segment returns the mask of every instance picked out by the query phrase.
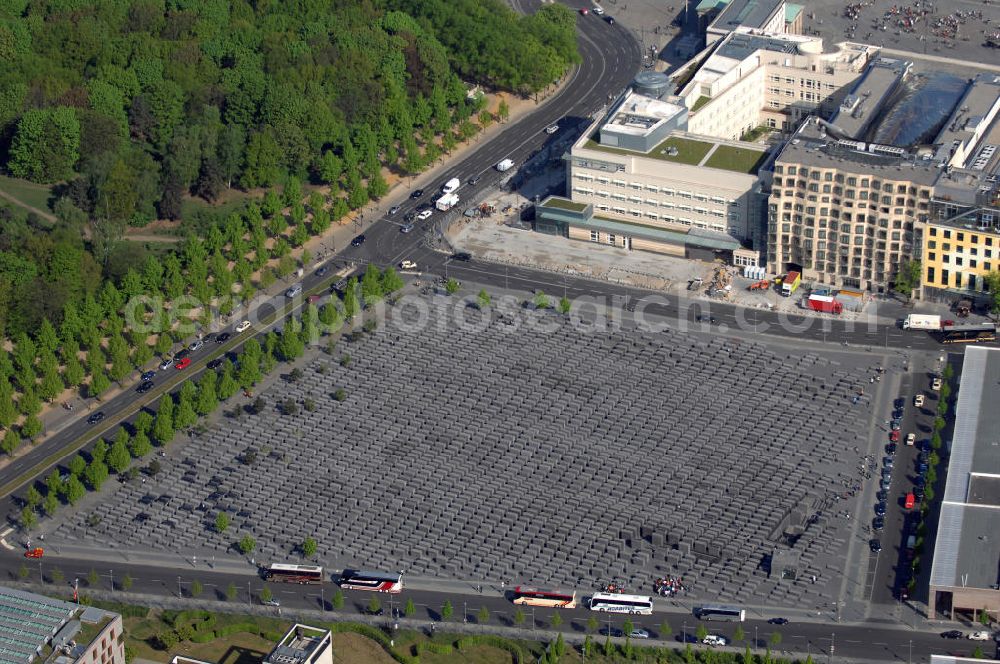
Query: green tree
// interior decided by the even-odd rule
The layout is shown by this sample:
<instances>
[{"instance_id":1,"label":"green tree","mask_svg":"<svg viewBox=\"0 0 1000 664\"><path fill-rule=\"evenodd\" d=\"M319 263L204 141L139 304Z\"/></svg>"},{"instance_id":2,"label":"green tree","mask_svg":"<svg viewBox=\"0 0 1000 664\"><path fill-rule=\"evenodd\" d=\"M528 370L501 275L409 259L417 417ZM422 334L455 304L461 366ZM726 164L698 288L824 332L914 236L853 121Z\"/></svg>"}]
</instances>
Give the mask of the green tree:
<instances>
[{"instance_id":1,"label":"green tree","mask_svg":"<svg viewBox=\"0 0 1000 664\"><path fill-rule=\"evenodd\" d=\"M514 614L513 619L514 624L519 627L525 622L526 616L523 610L517 607Z\"/></svg>"},{"instance_id":2,"label":"green tree","mask_svg":"<svg viewBox=\"0 0 1000 664\"><path fill-rule=\"evenodd\" d=\"M990 312L995 316L1000 314L1000 271L994 271L987 274L984 279L986 288L990 297Z\"/></svg>"},{"instance_id":3,"label":"green tree","mask_svg":"<svg viewBox=\"0 0 1000 664\"><path fill-rule=\"evenodd\" d=\"M103 439L99 439L90 452L91 460L98 462L105 462L106 460L109 448L107 444Z\"/></svg>"},{"instance_id":4,"label":"green tree","mask_svg":"<svg viewBox=\"0 0 1000 664\"><path fill-rule=\"evenodd\" d=\"M0 449L9 456L13 456L21 444L22 439L20 435L12 429L8 429L0 442Z\"/></svg>"},{"instance_id":5,"label":"green tree","mask_svg":"<svg viewBox=\"0 0 1000 664\"><path fill-rule=\"evenodd\" d=\"M18 569L17 575L18 579L25 582L30 574L30 571L24 563L22 563Z\"/></svg>"},{"instance_id":6,"label":"green tree","mask_svg":"<svg viewBox=\"0 0 1000 664\"><path fill-rule=\"evenodd\" d=\"M565 296L560 299L558 305L558 310L561 314L566 315L570 313L571 307L571 301Z\"/></svg>"},{"instance_id":7,"label":"green tree","mask_svg":"<svg viewBox=\"0 0 1000 664\"><path fill-rule=\"evenodd\" d=\"M256 542L254 538L248 534L246 534L239 540L238 546L241 552L245 555L247 555L254 551L256 547Z\"/></svg>"},{"instance_id":8,"label":"green tree","mask_svg":"<svg viewBox=\"0 0 1000 664\"><path fill-rule=\"evenodd\" d=\"M404 608L404 614L406 618L411 618L415 615L416 611L415 605L412 598L408 598Z\"/></svg>"},{"instance_id":9,"label":"green tree","mask_svg":"<svg viewBox=\"0 0 1000 664\"><path fill-rule=\"evenodd\" d=\"M135 417L133 425L137 432L142 432L149 433L153 426L154 420L153 415L146 410L140 410Z\"/></svg>"},{"instance_id":10,"label":"green tree","mask_svg":"<svg viewBox=\"0 0 1000 664\"><path fill-rule=\"evenodd\" d=\"M360 306L357 299L357 283L356 279L352 277L349 281L344 293L343 302L344 317L348 320L353 319L360 311Z\"/></svg>"},{"instance_id":11,"label":"green tree","mask_svg":"<svg viewBox=\"0 0 1000 664\"><path fill-rule=\"evenodd\" d=\"M26 110L20 119L9 150L8 169L16 177L47 183L68 179L72 176L74 167L79 158L81 131L75 109L61 106L55 108Z\"/></svg>"},{"instance_id":12,"label":"green tree","mask_svg":"<svg viewBox=\"0 0 1000 664\"><path fill-rule=\"evenodd\" d=\"M127 572L122 578L120 582L120 586L122 591L128 592L132 587L134 583L134 579Z\"/></svg>"},{"instance_id":13,"label":"green tree","mask_svg":"<svg viewBox=\"0 0 1000 664\"><path fill-rule=\"evenodd\" d=\"M477 306L480 310L484 310L491 305L491 297L485 289L481 289L477 296Z\"/></svg>"},{"instance_id":14,"label":"green tree","mask_svg":"<svg viewBox=\"0 0 1000 664\"><path fill-rule=\"evenodd\" d=\"M449 621L453 615L454 610L450 601L451 600L447 600L442 607L440 614L443 621Z\"/></svg>"},{"instance_id":15,"label":"green tree","mask_svg":"<svg viewBox=\"0 0 1000 664\"><path fill-rule=\"evenodd\" d=\"M102 461L98 461L94 460L89 464L84 474L84 478L93 491L99 491L109 476L108 466Z\"/></svg>"},{"instance_id":16,"label":"green tree","mask_svg":"<svg viewBox=\"0 0 1000 664\"><path fill-rule=\"evenodd\" d=\"M546 309L550 307L550 302L548 298L543 291L540 290L535 293L535 295L533 299L533 303L536 309Z\"/></svg>"},{"instance_id":17,"label":"green tree","mask_svg":"<svg viewBox=\"0 0 1000 664\"><path fill-rule=\"evenodd\" d=\"M497 112L497 116L500 122L505 122L509 119L510 113L510 109L505 99L501 99L498 106Z\"/></svg>"},{"instance_id":18,"label":"green tree","mask_svg":"<svg viewBox=\"0 0 1000 664\"><path fill-rule=\"evenodd\" d=\"M191 582L190 588L190 592L191 596L195 598L199 597L202 593L204 588L202 583L196 579Z\"/></svg>"},{"instance_id":19,"label":"green tree","mask_svg":"<svg viewBox=\"0 0 1000 664\"><path fill-rule=\"evenodd\" d=\"M587 631L592 633L596 631L598 627L598 623L597 619L593 616L589 616L587 622Z\"/></svg>"},{"instance_id":20,"label":"green tree","mask_svg":"<svg viewBox=\"0 0 1000 664\"><path fill-rule=\"evenodd\" d=\"M60 568L51 568L49 572L49 577L52 583L56 584L60 584L65 580L65 576Z\"/></svg>"},{"instance_id":21,"label":"green tree","mask_svg":"<svg viewBox=\"0 0 1000 664\"><path fill-rule=\"evenodd\" d=\"M449 278L445 285L445 289L448 295L452 295L458 292L460 285L458 281L453 278Z\"/></svg>"},{"instance_id":22,"label":"green tree","mask_svg":"<svg viewBox=\"0 0 1000 664\"><path fill-rule=\"evenodd\" d=\"M946 364L942 372L942 378L946 381L950 381L954 376L954 370L953 366L949 363L950 364Z\"/></svg>"},{"instance_id":23,"label":"green tree","mask_svg":"<svg viewBox=\"0 0 1000 664\"><path fill-rule=\"evenodd\" d=\"M982 608L979 615L979 620L980 624L987 628L992 622L987 606Z\"/></svg>"},{"instance_id":24,"label":"green tree","mask_svg":"<svg viewBox=\"0 0 1000 664\"><path fill-rule=\"evenodd\" d=\"M140 430L131 438L129 445L129 451L133 458L139 459L144 457L152 451L152 444L148 436L145 432Z\"/></svg>"},{"instance_id":25,"label":"green tree","mask_svg":"<svg viewBox=\"0 0 1000 664\"><path fill-rule=\"evenodd\" d=\"M69 460L67 465L71 475L80 477L86 469L87 465L87 460L80 454L78 454Z\"/></svg>"},{"instance_id":26,"label":"green tree","mask_svg":"<svg viewBox=\"0 0 1000 664\"><path fill-rule=\"evenodd\" d=\"M51 517L55 514L59 507L59 503L57 495L53 493L47 493L42 504L42 510L45 515Z\"/></svg>"},{"instance_id":27,"label":"green tree","mask_svg":"<svg viewBox=\"0 0 1000 664\"><path fill-rule=\"evenodd\" d=\"M128 447L129 436L127 432L124 428L120 428L107 457L107 463L115 473L119 474L125 471L128 467L131 460L131 456Z\"/></svg>"},{"instance_id":28,"label":"green tree","mask_svg":"<svg viewBox=\"0 0 1000 664\"><path fill-rule=\"evenodd\" d=\"M742 641L745 639L746 635L741 625L738 624L734 631L733 638L734 641Z\"/></svg>"},{"instance_id":29,"label":"green tree","mask_svg":"<svg viewBox=\"0 0 1000 664\"><path fill-rule=\"evenodd\" d=\"M379 599L376 595L372 595L368 603L367 609L369 614L376 615L380 614L381 610L381 603Z\"/></svg>"},{"instance_id":30,"label":"green tree","mask_svg":"<svg viewBox=\"0 0 1000 664\"><path fill-rule=\"evenodd\" d=\"M99 400L102 395L106 393L111 386L111 382L106 374L102 369L92 375L91 382L88 391L89 395Z\"/></svg>"},{"instance_id":31,"label":"green tree","mask_svg":"<svg viewBox=\"0 0 1000 664\"><path fill-rule=\"evenodd\" d=\"M19 521L22 528L26 530L29 530L37 524L37 513L34 508L26 505L21 511Z\"/></svg>"},{"instance_id":32,"label":"green tree","mask_svg":"<svg viewBox=\"0 0 1000 664\"><path fill-rule=\"evenodd\" d=\"M224 533L228 528L230 524L230 520L228 516L225 511L221 511L217 513L215 521L215 529L217 533Z\"/></svg>"},{"instance_id":33,"label":"green tree","mask_svg":"<svg viewBox=\"0 0 1000 664\"><path fill-rule=\"evenodd\" d=\"M34 414L27 416L21 427L21 432L23 436L30 440L34 440L37 436L41 434L43 430L43 425L40 419Z\"/></svg>"},{"instance_id":34,"label":"green tree","mask_svg":"<svg viewBox=\"0 0 1000 664\"><path fill-rule=\"evenodd\" d=\"M180 429L185 429L194 425L197 421L197 417L191 397L183 391L179 396L177 405L174 414L174 427ZM193 385L190 383L185 383L185 385Z\"/></svg>"},{"instance_id":35,"label":"green tree","mask_svg":"<svg viewBox=\"0 0 1000 664\"><path fill-rule=\"evenodd\" d=\"M9 427L17 418L18 413L14 406L14 401L13 397L14 393L13 389L6 375L0 374L0 427Z\"/></svg>"},{"instance_id":36,"label":"green tree","mask_svg":"<svg viewBox=\"0 0 1000 664\"><path fill-rule=\"evenodd\" d=\"M486 606L481 606L477 614L477 622L480 624L486 624L489 620L490 616L490 612Z\"/></svg>"},{"instance_id":37,"label":"green tree","mask_svg":"<svg viewBox=\"0 0 1000 664\"><path fill-rule=\"evenodd\" d=\"M227 399L237 392L239 387L234 376L234 371L232 363L227 360L224 364L221 377L218 382L217 395L218 399Z\"/></svg>"},{"instance_id":38,"label":"green tree","mask_svg":"<svg viewBox=\"0 0 1000 664\"><path fill-rule=\"evenodd\" d=\"M563 621L562 617L561 617L558 612L552 614L550 621L550 623L553 629L558 629L562 625ZM632 630L626 630L629 632Z\"/></svg>"},{"instance_id":39,"label":"green tree","mask_svg":"<svg viewBox=\"0 0 1000 664\"><path fill-rule=\"evenodd\" d=\"M345 598L343 592L337 589L331 601L333 608L336 610L342 609L345 603Z\"/></svg>"},{"instance_id":40,"label":"green tree","mask_svg":"<svg viewBox=\"0 0 1000 664\"><path fill-rule=\"evenodd\" d=\"M478 118L479 124L485 129L491 125L494 119L492 114L486 108L479 112Z\"/></svg>"},{"instance_id":41,"label":"green tree","mask_svg":"<svg viewBox=\"0 0 1000 664\"><path fill-rule=\"evenodd\" d=\"M96 569L92 568L88 573L86 577L86 580L88 587L96 587L99 581L99 576Z\"/></svg>"},{"instance_id":42,"label":"green tree","mask_svg":"<svg viewBox=\"0 0 1000 664\"><path fill-rule=\"evenodd\" d=\"M301 549L304 557L309 558L313 557L317 551L317 543L315 539L311 537L306 537L301 545Z\"/></svg>"},{"instance_id":43,"label":"green tree","mask_svg":"<svg viewBox=\"0 0 1000 664\"><path fill-rule=\"evenodd\" d=\"M772 647L777 648L781 644L782 640L782 636L779 631L775 631L770 634L769 642Z\"/></svg>"},{"instance_id":44,"label":"green tree","mask_svg":"<svg viewBox=\"0 0 1000 664\"><path fill-rule=\"evenodd\" d=\"M66 499L69 505L75 505L86 493L86 489L80 480L77 475L72 475L66 483Z\"/></svg>"},{"instance_id":45,"label":"green tree","mask_svg":"<svg viewBox=\"0 0 1000 664\"><path fill-rule=\"evenodd\" d=\"M893 291L904 297L907 302L911 299L913 290L920 286L922 271L920 260L903 260L899 265L894 278Z\"/></svg>"},{"instance_id":46,"label":"green tree","mask_svg":"<svg viewBox=\"0 0 1000 664\"><path fill-rule=\"evenodd\" d=\"M225 593L226 599L231 602L236 600L238 594L238 590L234 582L230 582L227 587Z\"/></svg>"},{"instance_id":47,"label":"green tree","mask_svg":"<svg viewBox=\"0 0 1000 664\"><path fill-rule=\"evenodd\" d=\"M165 445L172 441L175 434L174 423L174 404L171 395L165 394L160 400L152 430L152 437L158 445Z\"/></svg>"},{"instance_id":48,"label":"green tree","mask_svg":"<svg viewBox=\"0 0 1000 664\"><path fill-rule=\"evenodd\" d=\"M383 271L381 277L381 289L383 293L389 294L394 293L402 289L405 284L394 268L390 266Z\"/></svg>"},{"instance_id":49,"label":"green tree","mask_svg":"<svg viewBox=\"0 0 1000 664\"><path fill-rule=\"evenodd\" d=\"M28 506L35 509L42 501L42 496L35 486L31 485L25 495L25 501Z\"/></svg>"},{"instance_id":50,"label":"green tree","mask_svg":"<svg viewBox=\"0 0 1000 664\"><path fill-rule=\"evenodd\" d=\"M703 624L699 624L696 629L696 633L695 635L698 642L702 642L708 635L708 630Z\"/></svg>"},{"instance_id":51,"label":"green tree","mask_svg":"<svg viewBox=\"0 0 1000 664\"><path fill-rule=\"evenodd\" d=\"M261 590L259 594L260 600L263 604L272 601L273 597L272 591L265 585Z\"/></svg>"}]
</instances>

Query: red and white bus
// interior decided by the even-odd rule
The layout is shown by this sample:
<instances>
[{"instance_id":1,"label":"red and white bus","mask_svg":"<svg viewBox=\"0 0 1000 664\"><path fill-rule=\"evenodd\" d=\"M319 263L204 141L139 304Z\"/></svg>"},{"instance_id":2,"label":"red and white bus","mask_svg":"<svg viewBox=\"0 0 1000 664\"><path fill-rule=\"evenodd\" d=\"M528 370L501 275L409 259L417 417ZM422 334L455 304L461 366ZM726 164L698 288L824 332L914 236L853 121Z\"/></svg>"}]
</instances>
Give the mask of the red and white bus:
<instances>
[{"instance_id":1,"label":"red and white bus","mask_svg":"<svg viewBox=\"0 0 1000 664\"><path fill-rule=\"evenodd\" d=\"M305 584L321 584L323 581L323 568L320 566L289 564L272 564L265 571L265 579L269 581Z\"/></svg>"},{"instance_id":2,"label":"red and white bus","mask_svg":"<svg viewBox=\"0 0 1000 664\"><path fill-rule=\"evenodd\" d=\"M572 609L577 607L576 593L571 591L543 590L529 587L519 586L514 589L514 604L534 606L563 608Z\"/></svg>"},{"instance_id":3,"label":"red and white bus","mask_svg":"<svg viewBox=\"0 0 1000 664\"><path fill-rule=\"evenodd\" d=\"M341 574L340 585L343 589L363 590L399 594L403 589L402 573L387 573L374 571L356 570L347 569Z\"/></svg>"}]
</instances>

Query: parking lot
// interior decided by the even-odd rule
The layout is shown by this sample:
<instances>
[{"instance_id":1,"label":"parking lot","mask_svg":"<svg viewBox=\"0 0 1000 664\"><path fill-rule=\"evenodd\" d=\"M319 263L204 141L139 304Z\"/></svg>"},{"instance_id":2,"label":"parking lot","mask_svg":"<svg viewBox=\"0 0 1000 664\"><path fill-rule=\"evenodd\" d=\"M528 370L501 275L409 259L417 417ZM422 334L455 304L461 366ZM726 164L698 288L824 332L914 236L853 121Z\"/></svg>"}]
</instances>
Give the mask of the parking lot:
<instances>
[{"instance_id":1,"label":"parking lot","mask_svg":"<svg viewBox=\"0 0 1000 664\"><path fill-rule=\"evenodd\" d=\"M197 556L226 555L245 532L258 540L258 562L297 560L296 548L306 536L316 537L323 564L395 569L426 576L591 587L614 580L628 590L651 592L653 579L666 576L684 580L680 603L702 599L826 610L840 587L853 522L843 517L858 508L841 486L869 441L871 411L855 399L873 369L874 356L803 351L702 334L579 331L555 315L512 309L500 320L461 305L420 326L401 310L375 333L308 360L298 381L280 381L260 393L268 405L262 413L229 417L172 452L156 478L124 486L95 507L80 511L52 531L47 539L123 549L153 547ZM218 511L228 511L233 525L221 535L213 527ZM453 304L453 297L419 298L431 308ZM475 329L456 330L457 320Z\"/></svg>"}]
</instances>

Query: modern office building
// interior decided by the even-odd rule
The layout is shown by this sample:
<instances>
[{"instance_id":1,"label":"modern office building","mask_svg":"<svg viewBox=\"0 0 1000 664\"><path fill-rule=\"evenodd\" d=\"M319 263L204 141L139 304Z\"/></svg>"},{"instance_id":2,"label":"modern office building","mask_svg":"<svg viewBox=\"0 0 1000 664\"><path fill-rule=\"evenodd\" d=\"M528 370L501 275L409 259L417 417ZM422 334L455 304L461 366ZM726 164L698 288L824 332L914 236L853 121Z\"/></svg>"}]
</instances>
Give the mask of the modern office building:
<instances>
[{"instance_id":1,"label":"modern office building","mask_svg":"<svg viewBox=\"0 0 1000 664\"><path fill-rule=\"evenodd\" d=\"M725 0L712 6L705 6L715 15L706 29L706 44L710 45L741 29L774 34L784 33L788 27L797 32L801 30L800 6L797 13L793 10L798 22L788 26L786 19L786 3L782 0Z\"/></svg>"},{"instance_id":2,"label":"modern office building","mask_svg":"<svg viewBox=\"0 0 1000 664\"><path fill-rule=\"evenodd\" d=\"M928 618L933 621L940 615L954 620L957 611L966 612L974 623L980 611L987 610L995 617L1000 613L1000 449L995 442L1000 428L1000 411L995 407L1000 399L1000 349L969 347L965 354L955 415L955 431L950 445L948 474L940 511L929 585Z\"/></svg>"},{"instance_id":3,"label":"modern office building","mask_svg":"<svg viewBox=\"0 0 1000 664\"><path fill-rule=\"evenodd\" d=\"M14 589L0 587L0 661L15 663L37 661L49 664L125 664L123 624L121 615L92 607L86 607L41 595Z\"/></svg>"},{"instance_id":4,"label":"modern office building","mask_svg":"<svg viewBox=\"0 0 1000 664\"><path fill-rule=\"evenodd\" d=\"M262 664L333 664L332 633L328 630L300 624L295 624L287 633L264 660Z\"/></svg>"}]
</instances>

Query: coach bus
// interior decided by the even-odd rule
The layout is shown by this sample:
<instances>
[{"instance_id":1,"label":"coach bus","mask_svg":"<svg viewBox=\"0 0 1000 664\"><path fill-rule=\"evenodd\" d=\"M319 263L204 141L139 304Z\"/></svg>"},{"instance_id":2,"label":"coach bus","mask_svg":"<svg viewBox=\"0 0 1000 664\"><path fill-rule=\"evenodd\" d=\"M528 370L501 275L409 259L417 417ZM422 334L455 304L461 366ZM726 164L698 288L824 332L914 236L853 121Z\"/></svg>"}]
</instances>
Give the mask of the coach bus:
<instances>
[{"instance_id":1,"label":"coach bus","mask_svg":"<svg viewBox=\"0 0 1000 664\"><path fill-rule=\"evenodd\" d=\"M589 602L589 608L593 611L649 615L652 614L652 599L647 596L630 595L615 593L594 593Z\"/></svg>"},{"instance_id":2,"label":"coach bus","mask_svg":"<svg viewBox=\"0 0 1000 664\"><path fill-rule=\"evenodd\" d=\"M269 581L294 583L305 584L321 584L323 581L323 568L319 566L290 564L272 564L265 571L265 579Z\"/></svg>"},{"instance_id":3,"label":"coach bus","mask_svg":"<svg viewBox=\"0 0 1000 664\"><path fill-rule=\"evenodd\" d=\"M694 616L701 620L731 621L742 622L745 620L745 610L736 607L720 606L697 607L694 611Z\"/></svg>"},{"instance_id":4,"label":"coach bus","mask_svg":"<svg viewBox=\"0 0 1000 664\"><path fill-rule=\"evenodd\" d=\"M551 607L572 609L577 607L576 593L572 592L548 590L519 586L514 589L514 604L545 607Z\"/></svg>"},{"instance_id":5,"label":"coach bus","mask_svg":"<svg viewBox=\"0 0 1000 664\"><path fill-rule=\"evenodd\" d=\"M354 570L347 569L342 573L339 585L344 589L363 590L399 594L403 589L402 573L386 573L374 571Z\"/></svg>"}]
</instances>

